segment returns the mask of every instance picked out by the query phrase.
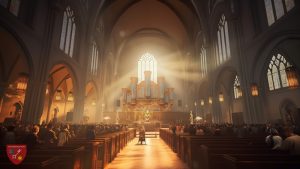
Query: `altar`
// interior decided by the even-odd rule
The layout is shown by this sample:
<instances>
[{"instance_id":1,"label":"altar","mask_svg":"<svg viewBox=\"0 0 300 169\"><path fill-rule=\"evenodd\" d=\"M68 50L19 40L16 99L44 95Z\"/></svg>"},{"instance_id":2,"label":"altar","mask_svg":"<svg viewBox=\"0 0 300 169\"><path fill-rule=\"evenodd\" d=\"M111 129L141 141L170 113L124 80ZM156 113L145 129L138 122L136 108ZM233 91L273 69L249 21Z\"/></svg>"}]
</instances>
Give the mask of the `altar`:
<instances>
[{"instance_id":1,"label":"altar","mask_svg":"<svg viewBox=\"0 0 300 169\"><path fill-rule=\"evenodd\" d=\"M167 87L164 77L158 77L156 81L151 80L151 71L144 71L144 75L145 79L139 83L137 77L130 77L130 87L122 89L121 104L121 110L126 116L127 121L134 122L140 122L161 121L163 111L164 112L168 112L172 111L173 104L175 95L174 92L174 88Z\"/></svg>"}]
</instances>

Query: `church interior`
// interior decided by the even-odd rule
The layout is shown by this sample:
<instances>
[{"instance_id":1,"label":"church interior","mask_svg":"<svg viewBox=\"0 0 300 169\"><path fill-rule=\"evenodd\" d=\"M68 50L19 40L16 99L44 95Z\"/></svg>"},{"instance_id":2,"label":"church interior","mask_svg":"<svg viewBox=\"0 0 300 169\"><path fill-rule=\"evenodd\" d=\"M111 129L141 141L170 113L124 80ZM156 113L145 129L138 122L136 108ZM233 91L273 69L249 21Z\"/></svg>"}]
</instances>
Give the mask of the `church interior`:
<instances>
[{"instance_id":1,"label":"church interior","mask_svg":"<svg viewBox=\"0 0 300 169\"><path fill-rule=\"evenodd\" d=\"M296 0L25 0L0 0L0 168L7 169L132 169L266 169L293 169L300 168L300 58L300 1Z\"/></svg>"}]
</instances>

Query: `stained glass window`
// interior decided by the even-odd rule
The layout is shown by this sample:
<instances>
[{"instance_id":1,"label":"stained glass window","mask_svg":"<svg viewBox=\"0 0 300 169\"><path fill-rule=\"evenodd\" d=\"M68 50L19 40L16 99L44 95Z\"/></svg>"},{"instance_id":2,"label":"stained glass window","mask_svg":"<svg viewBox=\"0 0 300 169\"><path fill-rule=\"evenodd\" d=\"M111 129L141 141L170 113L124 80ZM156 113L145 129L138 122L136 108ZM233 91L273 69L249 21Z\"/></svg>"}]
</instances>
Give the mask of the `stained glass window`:
<instances>
[{"instance_id":1,"label":"stained glass window","mask_svg":"<svg viewBox=\"0 0 300 169\"><path fill-rule=\"evenodd\" d=\"M206 50L202 45L200 52L200 73L202 78L206 76L207 72L207 57Z\"/></svg>"},{"instance_id":2,"label":"stained glass window","mask_svg":"<svg viewBox=\"0 0 300 169\"><path fill-rule=\"evenodd\" d=\"M229 59L231 54L230 51L229 33L228 28L228 24L226 20L225 15L223 14L220 19L218 26L217 35L217 41L216 45L217 49L216 54L216 64L218 65L222 63L228 59Z\"/></svg>"},{"instance_id":3,"label":"stained glass window","mask_svg":"<svg viewBox=\"0 0 300 169\"><path fill-rule=\"evenodd\" d=\"M274 54L269 64L268 70L267 73L267 78L269 86L269 90L273 90L278 89L284 87L288 87L288 83L285 69L287 68L285 67L291 66L289 62L287 62L283 55L279 54L275 55Z\"/></svg>"},{"instance_id":4,"label":"stained glass window","mask_svg":"<svg viewBox=\"0 0 300 169\"><path fill-rule=\"evenodd\" d=\"M151 81L157 82L157 62L155 58L152 54L148 53L144 53L138 61L138 82L145 80L144 72L147 71L151 71Z\"/></svg>"},{"instance_id":5,"label":"stained glass window","mask_svg":"<svg viewBox=\"0 0 300 169\"><path fill-rule=\"evenodd\" d=\"M62 27L60 43L60 49L64 51L64 53L70 56L71 57L73 57L74 46L76 30L75 18L73 10L68 6L64 12Z\"/></svg>"},{"instance_id":6,"label":"stained glass window","mask_svg":"<svg viewBox=\"0 0 300 169\"><path fill-rule=\"evenodd\" d=\"M295 5L294 0L285 0L285 4L287 11L291 10Z\"/></svg>"},{"instance_id":7,"label":"stained glass window","mask_svg":"<svg viewBox=\"0 0 300 169\"><path fill-rule=\"evenodd\" d=\"M99 54L97 46L95 42L93 42L92 45L91 59L90 66L90 71L92 75L96 76L97 74L98 68Z\"/></svg>"},{"instance_id":8,"label":"stained glass window","mask_svg":"<svg viewBox=\"0 0 300 169\"><path fill-rule=\"evenodd\" d=\"M237 99L242 96L242 92L240 86L240 82L238 77L236 74L233 87L234 94L234 98Z\"/></svg>"},{"instance_id":9,"label":"stained glass window","mask_svg":"<svg viewBox=\"0 0 300 169\"><path fill-rule=\"evenodd\" d=\"M275 21L279 19L283 16L295 6L294 1L295 0L264 0L266 13L268 22L268 25L272 25Z\"/></svg>"}]
</instances>

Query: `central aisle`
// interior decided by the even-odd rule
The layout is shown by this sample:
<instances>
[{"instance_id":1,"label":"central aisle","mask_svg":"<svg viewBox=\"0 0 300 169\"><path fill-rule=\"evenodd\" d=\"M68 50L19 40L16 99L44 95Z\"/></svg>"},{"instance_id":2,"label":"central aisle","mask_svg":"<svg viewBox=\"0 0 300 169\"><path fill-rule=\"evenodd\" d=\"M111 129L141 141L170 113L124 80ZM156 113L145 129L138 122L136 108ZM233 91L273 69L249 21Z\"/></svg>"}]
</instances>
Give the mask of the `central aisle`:
<instances>
[{"instance_id":1,"label":"central aisle","mask_svg":"<svg viewBox=\"0 0 300 169\"><path fill-rule=\"evenodd\" d=\"M146 138L147 145L143 145L137 144L138 139L136 138L125 147L118 155L113 162L108 165L105 169L189 169L177 156L164 142L161 138Z\"/></svg>"}]
</instances>

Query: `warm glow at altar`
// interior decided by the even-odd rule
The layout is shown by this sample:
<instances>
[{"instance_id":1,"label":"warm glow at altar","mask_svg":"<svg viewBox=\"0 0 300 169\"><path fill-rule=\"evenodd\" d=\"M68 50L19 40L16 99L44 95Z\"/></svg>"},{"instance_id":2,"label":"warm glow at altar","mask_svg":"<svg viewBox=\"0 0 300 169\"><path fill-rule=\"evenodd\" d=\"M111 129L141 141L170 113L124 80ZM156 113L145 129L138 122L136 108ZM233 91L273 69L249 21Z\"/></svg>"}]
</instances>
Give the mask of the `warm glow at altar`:
<instances>
[{"instance_id":1,"label":"warm glow at altar","mask_svg":"<svg viewBox=\"0 0 300 169\"><path fill-rule=\"evenodd\" d=\"M138 62L138 83L139 83L144 80L145 80L144 72L147 71L151 71L151 81L157 82L157 62L155 58L152 54L148 53L146 53L142 55Z\"/></svg>"}]
</instances>

